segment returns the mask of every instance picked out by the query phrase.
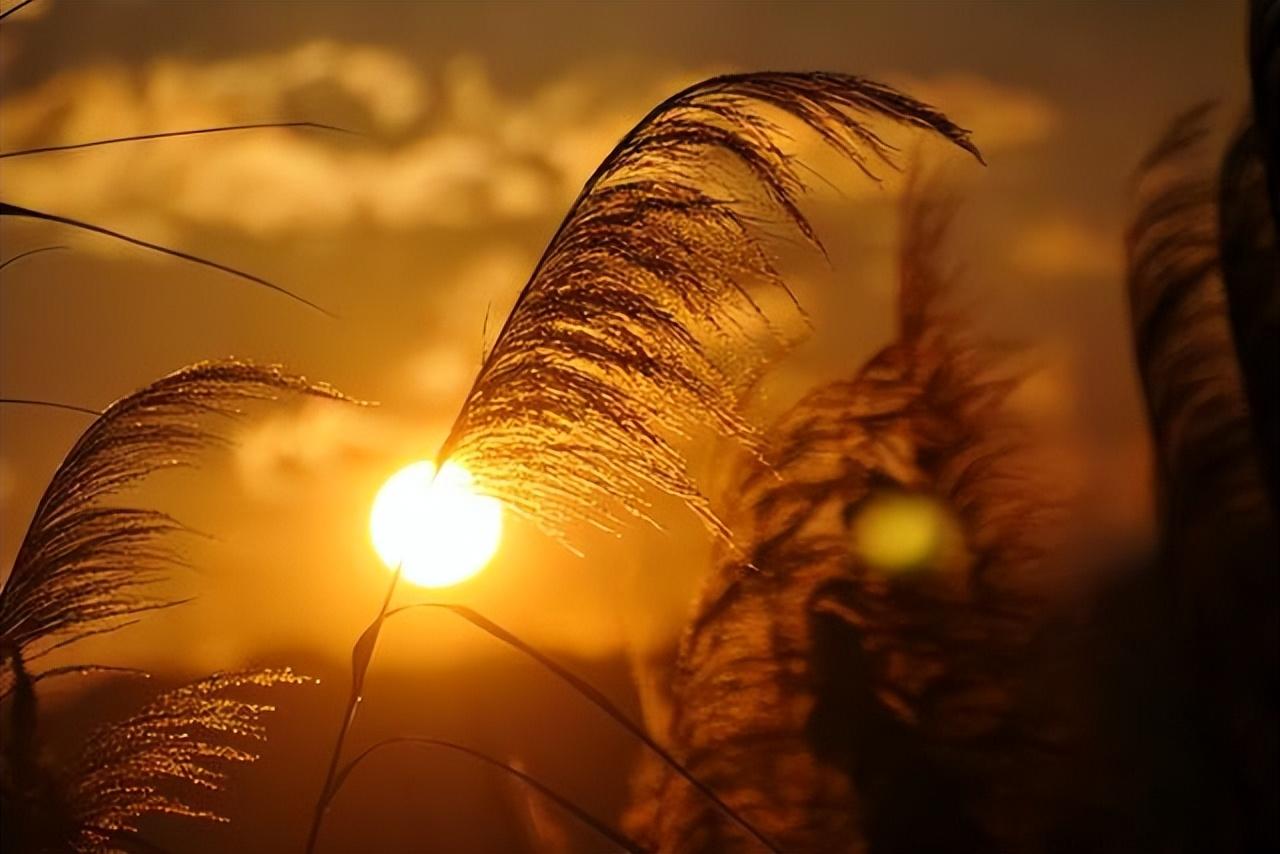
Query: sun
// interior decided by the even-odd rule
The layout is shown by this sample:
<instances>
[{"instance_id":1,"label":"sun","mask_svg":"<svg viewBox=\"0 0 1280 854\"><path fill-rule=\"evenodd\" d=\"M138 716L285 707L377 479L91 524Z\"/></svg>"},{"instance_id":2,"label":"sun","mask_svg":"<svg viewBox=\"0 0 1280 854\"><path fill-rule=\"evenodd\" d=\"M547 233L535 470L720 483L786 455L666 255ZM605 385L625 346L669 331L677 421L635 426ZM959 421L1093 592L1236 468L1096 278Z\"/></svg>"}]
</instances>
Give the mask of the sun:
<instances>
[{"instance_id":1,"label":"sun","mask_svg":"<svg viewBox=\"0 0 1280 854\"><path fill-rule=\"evenodd\" d=\"M462 466L446 462L436 477L434 463L421 461L409 465L392 475L380 489L373 503L370 519L371 538L375 551L389 568L402 567L402 576L412 583L426 587L446 587L463 581L480 572L495 554L501 537L502 513L499 500L476 493L471 475Z\"/></svg>"}]
</instances>

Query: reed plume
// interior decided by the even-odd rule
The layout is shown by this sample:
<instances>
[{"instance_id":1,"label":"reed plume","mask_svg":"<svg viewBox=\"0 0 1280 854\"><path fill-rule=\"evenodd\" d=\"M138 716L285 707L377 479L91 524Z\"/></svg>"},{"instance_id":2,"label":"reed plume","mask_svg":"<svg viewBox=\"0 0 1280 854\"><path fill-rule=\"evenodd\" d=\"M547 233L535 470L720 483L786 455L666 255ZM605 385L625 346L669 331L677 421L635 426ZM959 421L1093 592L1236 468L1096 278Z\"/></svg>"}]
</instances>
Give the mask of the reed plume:
<instances>
[{"instance_id":1,"label":"reed plume","mask_svg":"<svg viewBox=\"0 0 1280 854\"><path fill-rule=\"evenodd\" d=\"M1179 748L1188 763L1197 808L1183 818L1185 836L1197 850L1268 850L1280 843L1276 820L1280 813L1280 743L1273 727L1280 692L1280 579L1275 505L1268 493L1268 473L1273 474L1275 442L1262 428L1274 413L1274 398L1258 408L1259 382L1276 368L1265 359L1278 345L1274 312L1278 270L1270 225L1244 212L1260 213L1261 175L1242 181L1238 149L1229 156L1221 177L1216 176L1204 153L1208 108L1200 107L1178 118L1139 169L1134 215L1128 237L1128 281L1136 357L1146 399L1156 455L1156 486L1160 549L1149 571L1154 595L1169 602L1168 627L1177 650L1179 681L1189 729Z\"/></svg>"},{"instance_id":2,"label":"reed plume","mask_svg":"<svg viewBox=\"0 0 1280 854\"><path fill-rule=\"evenodd\" d=\"M1054 527L1055 503L1002 401L1018 375L1002 367L1003 353L967 332L964 316L938 310L949 285L935 251L945 230L945 209L908 208L900 263L899 335L851 380L818 389L779 422L760 462L750 460L733 490L731 524L747 548L720 556L681 646L675 674L671 750L747 819L789 850L853 851L1254 850L1274 849L1280 804L1275 727L1279 638L1276 528L1249 385L1272 368L1259 357L1277 344L1265 313L1276 279L1275 254L1258 207L1261 176L1235 149L1218 176L1203 156L1207 108L1180 117L1140 165L1128 250L1134 345L1156 446L1159 549L1154 559L1058 603L1047 602L1037 588ZM962 540L924 567L886 572L858 548L859 522L885 493L925 495L952 516ZM669 772L647 768L626 827L637 838L669 852L749 850L745 838L713 817Z\"/></svg>"},{"instance_id":3,"label":"reed plume","mask_svg":"<svg viewBox=\"0 0 1280 854\"><path fill-rule=\"evenodd\" d=\"M1203 154L1208 106L1201 106L1177 118L1140 167L1136 183L1136 207L1127 238L1129 291L1135 348L1156 445L1163 518L1167 532L1177 537L1188 533L1184 523L1196 519L1211 527L1237 517L1263 513L1267 502L1259 475L1248 406L1233 339L1219 253L1218 186Z\"/></svg>"},{"instance_id":4,"label":"reed plume","mask_svg":"<svg viewBox=\"0 0 1280 854\"><path fill-rule=\"evenodd\" d=\"M334 795L338 793L353 772L375 755L389 749L403 750L409 748L441 749L461 754L488 766L500 770L521 784L527 791L536 793L576 819L610 842L613 847L628 854L645 854L645 849L640 847L632 840L597 818L568 798L517 766L503 762L483 752L446 739L417 737L394 737L379 741L365 749L343 767L334 784Z\"/></svg>"},{"instance_id":5,"label":"reed plume","mask_svg":"<svg viewBox=\"0 0 1280 854\"><path fill-rule=\"evenodd\" d=\"M1041 524L1053 515L1003 400L1019 379L1003 351L970 332L966 318L943 307L952 282L940 258L952 205L911 192L904 213L899 258L898 338L849 379L816 389L780 420L769 434L762 460L748 460L728 493L729 519L744 551L723 550L698 602L677 656L669 737L672 751L784 851L990 850L991 769L1020 757L1011 673L1033 632L1033 587L1045 546ZM626 828L659 851L752 851L748 839L718 820L672 774L650 768L644 774ZM914 566L879 566L857 546L859 521L876 504L906 496L934 508L930 523L958 534Z\"/></svg>"},{"instance_id":6,"label":"reed plume","mask_svg":"<svg viewBox=\"0 0 1280 854\"><path fill-rule=\"evenodd\" d=\"M160 470L192 464L197 454L223 440L209 421L237 414L236 405L289 392L343 400L338 391L273 368L236 360L207 361L181 369L113 403L81 435L57 469L38 504L0 595L0 645L27 661L87 635L113 630L134 620L143 612L175 603L146 595L145 589L181 561L164 542L168 536L188 529L163 511L108 503L116 494Z\"/></svg>"},{"instance_id":7,"label":"reed plume","mask_svg":"<svg viewBox=\"0 0 1280 854\"><path fill-rule=\"evenodd\" d=\"M754 445L756 434L739 409L739 396L786 343L757 299L762 290L790 294L769 253L770 228L792 230L817 249L822 244L797 203L805 187L799 165L777 142L782 129L762 113L771 110L803 125L873 178L875 166L894 167L893 148L862 121L875 117L934 132L978 157L967 133L934 109L883 85L854 76L818 72L727 75L697 83L657 105L615 147L588 180L527 281L486 358L435 461L451 459L469 469L479 487L565 544L569 526L583 522L614 531L625 514L648 519L646 490L653 487L682 499L715 533L730 536L694 482L670 437L708 428ZM307 850L314 850L367 667L400 576L396 573L377 617L353 647L353 687L311 825ZM767 839L729 810L746 834L772 850ZM713 791L696 782L715 806L724 807Z\"/></svg>"},{"instance_id":8,"label":"reed plume","mask_svg":"<svg viewBox=\"0 0 1280 854\"><path fill-rule=\"evenodd\" d=\"M216 818L160 786L166 777L213 789L221 784L218 762L251 760L253 755L228 745L229 737L261 738L260 715L272 708L227 697L229 689L305 681L285 669L218 675L160 696L135 717L103 729L88 742L78 764L68 769L49 768L39 751L36 684L48 676L120 669L78 664L30 673L29 662L86 636L112 631L136 621L143 612L179 603L149 595L145 590L181 561L165 539L189 529L160 510L122 506L112 501L120 492L162 469L192 465L199 453L223 441L215 423L239 414L238 405L291 393L346 400L339 392L275 368L231 359L199 363L172 373L109 405L81 435L54 474L36 510L0 596L0 652L4 656L0 696L9 702L0 761L7 821L19 850L156 850L136 835L134 820L151 812Z\"/></svg>"},{"instance_id":9,"label":"reed plume","mask_svg":"<svg viewBox=\"0 0 1280 854\"><path fill-rule=\"evenodd\" d=\"M22 768L6 762L3 784L6 842L20 852L71 851L98 854L120 851L161 851L138 835L138 821L148 816L169 815L223 822L228 819L200 803L199 790L218 791L225 785L229 765L256 761L257 755L239 745L265 740L264 716L276 707L236 696L239 690L309 682L286 668L214 674L192 684L162 693L131 717L102 727L88 738L76 760L64 769L40 763Z\"/></svg>"},{"instance_id":10,"label":"reed plume","mask_svg":"<svg viewBox=\"0 0 1280 854\"><path fill-rule=\"evenodd\" d=\"M727 75L700 82L660 103L623 138L589 179L535 268L486 358L436 461L454 459L471 471L480 487L564 542L567 527L582 521L613 531L625 516L649 517L645 491L653 487L684 500L711 530L728 535L692 478L671 437L707 428L754 445L757 435L740 410L739 395L787 342L763 309L765 293L790 295L771 254L772 240L788 230L812 246L822 246L798 204L805 185L801 165L778 144L782 129L768 113L800 123L873 178L877 168L893 168L895 150L865 122L878 118L933 132L978 156L966 133L934 109L882 84L849 75L817 72Z\"/></svg>"}]
</instances>

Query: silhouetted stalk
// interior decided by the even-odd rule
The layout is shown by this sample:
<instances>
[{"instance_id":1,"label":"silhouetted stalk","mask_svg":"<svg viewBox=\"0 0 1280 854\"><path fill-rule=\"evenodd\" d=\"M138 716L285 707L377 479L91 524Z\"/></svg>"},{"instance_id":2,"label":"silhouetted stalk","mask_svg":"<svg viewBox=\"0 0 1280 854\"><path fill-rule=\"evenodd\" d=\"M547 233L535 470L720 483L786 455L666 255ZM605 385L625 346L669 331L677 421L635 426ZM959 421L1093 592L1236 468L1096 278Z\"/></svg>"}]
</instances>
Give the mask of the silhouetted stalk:
<instances>
[{"instance_id":1,"label":"silhouetted stalk","mask_svg":"<svg viewBox=\"0 0 1280 854\"><path fill-rule=\"evenodd\" d=\"M4 12L0 12L0 21L8 17L31 3L35 0L23 0Z\"/></svg>"},{"instance_id":2,"label":"silhouetted stalk","mask_svg":"<svg viewBox=\"0 0 1280 854\"><path fill-rule=\"evenodd\" d=\"M53 246L38 247L18 253L0 263L0 270L3 270L21 259L45 252L63 250L69 249L64 245L51 245Z\"/></svg>"},{"instance_id":3,"label":"silhouetted stalk","mask_svg":"<svg viewBox=\"0 0 1280 854\"><path fill-rule=\"evenodd\" d=\"M334 314L314 303L266 279L230 266L179 250L131 236L94 224L61 215L39 211L0 201L0 216L10 216L47 221L112 238L136 246L226 273L236 277L259 285L281 294L331 318L337 318Z\"/></svg>"},{"instance_id":4,"label":"silhouetted stalk","mask_svg":"<svg viewBox=\"0 0 1280 854\"><path fill-rule=\"evenodd\" d=\"M766 836L721 799L707 784L700 780L658 742L600 691L512 633L467 607L450 603L428 602L402 606L381 615L381 621L403 612L418 608L434 608L448 611L462 618L483 631L532 659L565 682L644 744L669 767L713 803L716 809L769 850L776 854L780 851Z\"/></svg>"},{"instance_id":5,"label":"silhouetted stalk","mask_svg":"<svg viewBox=\"0 0 1280 854\"><path fill-rule=\"evenodd\" d=\"M449 611L533 660L565 682L654 752L665 764L708 799L718 811L774 854L781 854L776 845L731 807L598 689L504 628L465 606L438 602L415 603L393 609L389 608L403 568L397 567L379 612L354 645L352 653L352 685L343 719L313 816L305 850L306 854L313 854L323 821L333 800L349 775L360 762L377 749L393 743L416 743L458 750L514 774L589 825L629 851L643 851L635 843L592 817L579 807L522 772L480 752L444 740L425 738L397 738L376 743L339 770L342 751L362 698L363 685L383 624L392 616L417 608L433 608Z\"/></svg>"},{"instance_id":6,"label":"silhouetted stalk","mask_svg":"<svg viewBox=\"0 0 1280 854\"><path fill-rule=\"evenodd\" d=\"M425 747L438 747L459 752L508 773L547 798L619 847L631 854L646 854L647 850L630 838L599 820L567 798L527 773L478 750L457 743L442 739L419 737L398 737L381 741L367 748L342 768L333 786L331 797L336 795L352 772L361 762L382 748L397 745L405 745Z\"/></svg>"},{"instance_id":7,"label":"silhouetted stalk","mask_svg":"<svg viewBox=\"0 0 1280 854\"><path fill-rule=\"evenodd\" d=\"M221 271L276 291L332 318L333 314L314 303L258 276L192 254L123 234L107 228L71 218L0 202L0 215L40 219L103 235L137 246ZM304 128L349 133L346 129L308 121L296 121L219 126L116 137L62 145L45 146L0 153L2 159L76 150L133 142L271 128ZM0 264L0 270L14 261L31 254L61 247L49 247L22 253ZM1 18L22 7L23 3L0 16Z\"/></svg>"},{"instance_id":8,"label":"silhouetted stalk","mask_svg":"<svg viewBox=\"0 0 1280 854\"><path fill-rule=\"evenodd\" d=\"M22 405L52 408L91 415L96 417L102 415L101 411L86 407L53 401L19 398L0 398L0 405Z\"/></svg>"},{"instance_id":9,"label":"silhouetted stalk","mask_svg":"<svg viewBox=\"0 0 1280 854\"><path fill-rule=\"evenodd\" d=\"M92 675L102 673L111 673L128 675L146 679L150 679L150 674L146 671L131 667L93 664L71 665L57 667L28 676L27 679L32 686L48 678L55 678L67 675ZM0 693L0 701L5 700L18 689L16 684Z\"/></svg>"},{"instance_id":10,"label":"silhouetted stalk","mask_svg":"<svg viewBox=\"0 0 1280 854\"><path fill-rule=\"evenodd\" d=\"M388 610L402 573L402 565L398 565L395 571L378 614L357 640L352 650L352 683L343 718L330 759L324 782L313 814L305 850L309 854L314 851L321 825L340 782L335 784L339 763L346 738L353 724L362 696L364 682L383 623L389 614Z\"/></svg>"},{"instance_id":11,"label":"silhouetted stalk","mask_svg":"<svg viewBox=\"0 0 1280 854\"><path fill-rule=\"evenodd\" d=\"M45 146L0 153L0 159L76 150L124 143L250 130L276 128L301 128L332 131L343 133L352 133L346 129L330 125L306 121L258 123L222 126L162 132L116 137L62 145Z\"/></svg>"}]
</instances>

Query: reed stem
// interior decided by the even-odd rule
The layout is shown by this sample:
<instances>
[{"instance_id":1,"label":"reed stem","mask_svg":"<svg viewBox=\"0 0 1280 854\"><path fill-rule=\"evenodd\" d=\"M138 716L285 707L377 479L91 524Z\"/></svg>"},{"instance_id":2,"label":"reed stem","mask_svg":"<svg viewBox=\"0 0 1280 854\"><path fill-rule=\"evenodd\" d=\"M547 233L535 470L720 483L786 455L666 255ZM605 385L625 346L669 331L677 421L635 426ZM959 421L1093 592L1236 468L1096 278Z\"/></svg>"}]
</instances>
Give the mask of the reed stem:
<instances>
[{"instance_id":1,"label":"reed stem","mask_svg":"<svg viewBox=\"0 0 1280 854\"><path fill-rule=\"evenodd\" d=\"M354 722L362 696L364 682L382 626L385 620L402 572L402 565L398 565L394 573L378 614L358 639L352 650L352 683L343 719L333 749L323 785L313 814L305 849L306 854L314 854L322 822L328 811L335 789L334 784L346 738Z\"/></svg>"}]
</instances>

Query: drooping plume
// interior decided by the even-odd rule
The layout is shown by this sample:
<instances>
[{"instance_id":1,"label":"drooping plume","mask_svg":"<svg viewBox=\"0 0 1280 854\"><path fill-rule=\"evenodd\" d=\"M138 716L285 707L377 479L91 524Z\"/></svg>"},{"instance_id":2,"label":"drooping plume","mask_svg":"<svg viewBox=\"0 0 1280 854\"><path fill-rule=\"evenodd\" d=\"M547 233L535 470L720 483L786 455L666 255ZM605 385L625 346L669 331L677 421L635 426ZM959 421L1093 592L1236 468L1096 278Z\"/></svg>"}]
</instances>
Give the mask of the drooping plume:
<instances>
[{"instance_id":1,"label":"drooping plume","mask_svg":"<svg viewBox=\"0 0 1280 854\"><path fill-rule=\"evenodd\" d=\"M1276 328L1276 257L1263 202L1258 164L1248 165L1248 150L1236 144L1219 179L1204 154L1207 109L1199 108L1177 119L1139 169L1135 210L1128 236L1128 283L1136 354L1155 447L1160 552L1149 573L1161 600L1169 602L1182 690L1190 725L1178 748L1203 786L1196 791L1196 809L1181 819L1197 850L1273 850L1280 842L1275 816L1280 812L1279 747L1274 725L1280 688L1280 580L1276 514L1267 486L1275 464L1275 389L1265 382L1275 376Z\"/></svg>"},{"instance_id":2,"label":"drooping plume","mask_svg":"<svg viewBox=\"0 0 1280 854\"><path fill-rule=\"evenodd\" d=\"M240 698L238 691L311 681L286 669L215 674L197 682L161 694L130 718L102 727L87 740L75 765L53 776L35 804L13 803L10 807L34 806L47 810L44 823L30 822L24 829L40 834L27 842L50 846L39 850L70 850L82 853L153 849L149 846L138 849L138 820L149 815L171 815L226 822L225 816L199 803L198 790L218 791L224 786L228 764L254 762L258 755L236 745L264 741L266 731L261 717L275 710L275 706ZM42 817L28 808L21 816L30 819Z\"/></svg>"},{"instance_id":3,"label":"drooping plume","mask_svg":"<svg viewBox=\"0 0 1280 854\"><path fill-rule=\"evenodd\" d=\"M0 645L26 659L81 636L118 628L141 612L171 603L144 595L143 588L163 577L177 558L164 543L167 536L185 528L162 511L109 504L109 498L158 470L191 464L197 454L221 441L209 418L234 415L238 403L272 398L283 391L342 400L340 392L271 367L233 360L204 362L179 370L115 402L81 435L53 476L36 509L12 569L0 593Z\"/></svg>"},{"instance_id":4,"label":"drooping plume","mask_svg":"<svg viewBox=\"0 0 1280 854\"><path fill-rule=\"evenodd\" d=\"M1219 188L1204 152L1208 107L1199 107L1176 120L1142 163L1138 174L1136 207L1127 237L1129 292L1136 356L1148 406L1158 460L1162 522L1174 536L1186 537L1192 523L1217 534L1244 518L1268 516L1248 402L1232 332L1227 296L1223 286L1219 236Z\"/></svg>"},{"instance_id":5,"label":"drooping plume","mask_svg":"<svg viewBox=\"0 0 1280 854\"><path fill-rule=\"evenodd\" d=\"M1014 663L1032 635L1033 598L1055 508L1005 399L1021 375L1004 349L985 341L968 318L945 307L953 287L942 256L952 204L912 192L904 211L899 258L898 336L849 378L814 389L770 430L761 460L747 459L724 499L741 551L722 549L681 643L673 677L669 745L691 768L784 851L1003 851L983 819L1015 801L995 769L1022 763L1025 753L1016 734ZM626 828L657 851L719 852L759 850L663 769L648 768ZM883 525L896 542L923 542L913 553L877 554L869 538ZM1023 778L1014 789L1035 788Z\"/></svg>"},{"instance_id":6,"label":"drooping plume","mask_svg":"<svg viewBox=\"0 0 1280 854\"><path fill-rule=\"evenodd\" d=\"M623 138L588 181L522 290L437 457L459 461L475 475L478 485L559 538L577 520L613 530L624 514L646 517L645 491L652 486L684 500L713 530L726 533L691 477L672 437L707 428L752 444L756 434L739 409L739 395L786 342L765 314L763 294L789 294L771 258L770 241L789 229L817 248L820 241L798 205L805 186L800 164L780 146L781 129L767 114L782 115L809 128L872 178L879 167L893 167L894 149L864 122L879 118L934 132L978 156L966 133L934 109L883 85L854 76L824 73L761 73L718 77L696 84L661 103Z\"/></svg>"}]
</instances>

